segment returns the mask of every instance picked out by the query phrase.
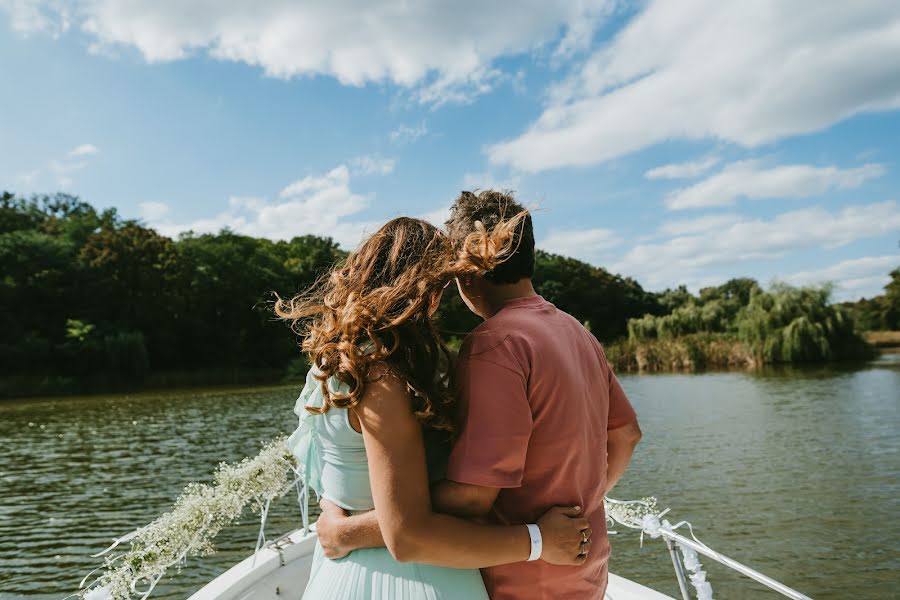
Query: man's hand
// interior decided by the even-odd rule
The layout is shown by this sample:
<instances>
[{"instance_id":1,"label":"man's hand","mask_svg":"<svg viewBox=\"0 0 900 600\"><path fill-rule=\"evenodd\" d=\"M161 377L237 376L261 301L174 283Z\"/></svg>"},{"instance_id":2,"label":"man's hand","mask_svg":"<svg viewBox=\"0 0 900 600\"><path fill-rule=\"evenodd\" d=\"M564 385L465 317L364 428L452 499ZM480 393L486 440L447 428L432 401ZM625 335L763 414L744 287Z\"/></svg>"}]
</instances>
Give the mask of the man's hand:
<instances>
[{"instance_id":1,"label":"man's hand","mask_svg":"<svg viewBox=\"0 0 900 600\"><path fill-rule=\"evenodd\" d=\"M353 549L344 545L344 528L346 521L350 519L348 512L329 501L324 499L320 501L321 513L316 523L316 529L320 543L327 558L334 560L348 555Z\"/></svg>"},{"instance_id":2,"label":"man's hand","mask_svg":"<svg viewBox=\"0 0 900 600\"><path fill-rule=\"evenodd\" d=\"M549 510L536 522L541 532L543 549L541 559L549 563L559 565L580 565L584 563L590 550L592 530L587 519L583 518L579 507L554 507Z\"/></svg>"}]
</instances>

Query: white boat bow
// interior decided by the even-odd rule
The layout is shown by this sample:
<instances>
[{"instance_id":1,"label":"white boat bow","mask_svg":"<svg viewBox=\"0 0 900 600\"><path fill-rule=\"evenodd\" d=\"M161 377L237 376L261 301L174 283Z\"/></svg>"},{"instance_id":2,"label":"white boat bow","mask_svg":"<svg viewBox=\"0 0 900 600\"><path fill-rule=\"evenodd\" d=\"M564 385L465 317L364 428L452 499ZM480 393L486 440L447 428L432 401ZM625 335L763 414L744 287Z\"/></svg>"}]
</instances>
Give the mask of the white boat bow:
<instances>
[{"instance_id":1,"label":"white boat bow","mask_svg":"<svg viewBox=\"0 0 900 600\"><path fill-rule=\"evenodd\" d=\"M256 555L252 555L223 573L192 595L188 600L299 600L303 595L310 572L316 541L316 531L311 531L306 535L299 529L265 545ZM610 574L605 600L673 600L672 598L624 578Z\"/></svg>"}]
</instances>

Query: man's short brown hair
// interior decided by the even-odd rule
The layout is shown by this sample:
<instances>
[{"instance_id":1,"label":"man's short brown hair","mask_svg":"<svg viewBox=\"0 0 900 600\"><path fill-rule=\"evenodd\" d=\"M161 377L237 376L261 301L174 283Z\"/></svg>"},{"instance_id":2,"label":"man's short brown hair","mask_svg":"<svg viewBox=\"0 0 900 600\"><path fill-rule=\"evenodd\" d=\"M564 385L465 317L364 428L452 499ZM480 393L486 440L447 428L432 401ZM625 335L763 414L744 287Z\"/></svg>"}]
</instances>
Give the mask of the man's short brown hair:
<instances>
[{"instance_id":1,"label":"man's short brown hair","mask_svg":"<svg viewBox=\"0 0 900 600\"><path fill-rule=\"evenodd\" d=\"M463 191L451 207L450 216L446 223L447 232L454 244L459 244L470 234L475 231L475 222L480 221L489 232L502 220L511 218L527 209L516 201L511 191L484 190L476 193ZM533 278L535 263L535 243L531 216L527 215L523 221L513 245L516 249L506 260L484 276L487 280L496 284L510 284L518 282L523 278Z\"/></svg>"}]
</instances>

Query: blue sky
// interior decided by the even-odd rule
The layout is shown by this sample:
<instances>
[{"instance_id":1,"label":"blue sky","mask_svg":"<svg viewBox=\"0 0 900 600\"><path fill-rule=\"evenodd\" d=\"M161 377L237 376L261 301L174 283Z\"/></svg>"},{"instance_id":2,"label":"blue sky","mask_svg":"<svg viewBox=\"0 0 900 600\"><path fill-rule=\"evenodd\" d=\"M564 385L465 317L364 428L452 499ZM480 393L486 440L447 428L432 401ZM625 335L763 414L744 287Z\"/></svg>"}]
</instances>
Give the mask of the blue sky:
<instances>
[{"instance_id":1,"label":"blue sky","mask_svg":"<svg viewBox=\"0 0 900 600\"><path fill-rule=\"evenodd\" d=\"M895 2L824 3L812 1L743 3L712 0L462 2L288 2L284 0L189 2L138 0L0 0L0 72L6 85L0 101L0 187L20 193L66 191L175 235L182 230L213 231L225 226L253 235L282 238L307 233L332 236L348 248L392 215L409 214L440 220L459 189L511 187L535 212L538 245L633 277L653 291L684 282L693 290L739 275L802 284L834 281L838 300L877 294L900 259L900 6Z\"/></svg>"}]
</instances>

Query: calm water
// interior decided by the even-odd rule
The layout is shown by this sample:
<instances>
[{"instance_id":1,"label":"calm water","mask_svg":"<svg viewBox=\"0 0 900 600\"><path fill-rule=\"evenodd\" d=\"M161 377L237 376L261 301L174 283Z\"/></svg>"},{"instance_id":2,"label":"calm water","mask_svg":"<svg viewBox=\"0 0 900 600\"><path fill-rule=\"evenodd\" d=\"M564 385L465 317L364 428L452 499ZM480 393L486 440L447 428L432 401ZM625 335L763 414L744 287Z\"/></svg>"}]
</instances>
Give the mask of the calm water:
<instances>
[{"instance_id":1,"label":"calm water","mask_svg":"<svg viewBox=\"0 0 900 600\"><path fill-rule=\"evenodd\" d=\"M637 408L645 435L632 467L613 495L622 499L656 495L676 520L690 519L700 540L818 599L896 598L900 529L900 438L900 363L891 356L862 368L622 377L623 384ZM0 600L60 598L73 591L84 574L99 563L89 555L104 548L109 540L149 521L166 509L187 481L207 479L219 461L235 461L257 451L260 441L294 428L292 408L296 387L17 401L0 404ZM182 572L171 576L155 597L183 598L252 550L257 526L252 518L222 535L216 556L191 560ZM614 536L613 571L675 596L677 592L663 543L651 540L640 550L635 533ZM776 597L714 565L708 568L717 597L731 599ZM285 500L275 510L268 529L270 536L294 528L300 516L296 506Z\"/></svg>"}]
</instances>

